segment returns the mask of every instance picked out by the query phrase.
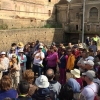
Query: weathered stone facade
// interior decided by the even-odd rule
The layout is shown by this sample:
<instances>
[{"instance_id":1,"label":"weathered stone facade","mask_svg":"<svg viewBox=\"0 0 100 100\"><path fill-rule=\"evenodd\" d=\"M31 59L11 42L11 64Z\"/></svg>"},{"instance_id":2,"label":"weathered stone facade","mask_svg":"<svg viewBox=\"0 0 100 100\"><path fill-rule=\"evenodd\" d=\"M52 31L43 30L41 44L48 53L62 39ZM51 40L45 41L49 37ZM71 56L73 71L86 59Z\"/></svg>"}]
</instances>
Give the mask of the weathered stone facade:
<instances>
[{"instance_id":1,"label":"weathered stone facade","mask_svg":"<svg viewBox=\"0 0 100 100\"><path fill-rule=\"evenodd\" d=\"M0 19L7 19L13 21L15 20L16 22L17 20L16 24L19 23L20 25L20 21L22 25L22 23L27 23L27 20L31 22L33 22L36 27L42 26L45 25L47 20L53 21L54 23L55 19L55 4L59 1L57 0L0 0ZM21 22L21 18L22 20L22 22ZM27 19L25 20L23 20L23 19Z\"/></svg>"},{"instance_id":2,"label":"weathered stone facade","mask_svg":"<svg viewBox=\"0 0 100 100\"><path fill-rule=\"evenodd\" d=\"M60 0L64 2L64 3L57 5L58 14L57 12L58 17L58 21L62 22L63 23L63 27L67 30L64 31L69 32L81 32L82 28L82 20L83 4L83 0L71 0L71 2L69 3L67 2L65 3L66 0ZM95 32L96 34L100 32L100 0L86 0L85 9L86 9L85 12L85 33L93 33Z\"/></svg>"}]
</instances>

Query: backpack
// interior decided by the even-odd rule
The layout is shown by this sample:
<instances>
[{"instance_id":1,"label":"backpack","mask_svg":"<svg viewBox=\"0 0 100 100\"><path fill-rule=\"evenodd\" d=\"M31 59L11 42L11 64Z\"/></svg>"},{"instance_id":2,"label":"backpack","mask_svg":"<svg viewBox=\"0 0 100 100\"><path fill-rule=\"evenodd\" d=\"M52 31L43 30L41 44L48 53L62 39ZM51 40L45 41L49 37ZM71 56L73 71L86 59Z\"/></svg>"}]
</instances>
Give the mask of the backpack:
<instances>
[{"instance_id":1,"label":"backpack","mask_svg":"<svg viewBox=\"0 0 100 100\"><path fill-rule=\"evenodd\" d=\"M54 92L50 90L50 93L44 96L45 95L40 95L37 91L36 89L35 94L35 96L36 98L33 97L33 100L55 100Z\"/></svg>"},{"instance_id":2,"label":"backpack","mask_svg":"<svg viewBox=\"0 0 100 100\"><path fill-rule=\"evenodd\" d=\"M72 87L66 83L67 84L62 85L59 95L59 99L62 100L74 100L74 95Z\"/></svg>"}]
</instances>

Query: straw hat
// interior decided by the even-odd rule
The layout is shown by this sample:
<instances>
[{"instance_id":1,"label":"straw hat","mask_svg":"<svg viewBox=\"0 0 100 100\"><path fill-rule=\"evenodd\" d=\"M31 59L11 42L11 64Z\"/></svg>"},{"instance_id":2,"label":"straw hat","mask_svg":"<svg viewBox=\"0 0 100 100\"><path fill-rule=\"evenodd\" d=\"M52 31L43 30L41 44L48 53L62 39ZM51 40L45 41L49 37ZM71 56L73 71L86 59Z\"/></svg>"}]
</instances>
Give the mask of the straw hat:
<instances>
[{"instance_id":1,"label":"straw hat","mask_svg":"<svg viewBox=\"0 0 100 100\"><path fill-rule=\"evenodd\" d=\"M80 78L80 70L76 69L72 70L71 71L71 75L72 73L75 77L76 78Z\"/></svg>"},{"instance_id":2,"label":"straw hat","mask_svg":"<svg viewBox=\"0 0 100 100\"><path fill-rule=\"evenodd\" d=\"M17 45L17 47L22 48L24 47L24 44L21 42L20 41Z\"/></svg>"},{"instance_id":3,"label":"straw hat","mask_svg":"<svg viewBox=\"0 0 100 100\"><path fill-rule=\"evenodd\" d=\"M13 58L17 58L17 55L13 54L12 57Z\"/></svg>"}]
</instances>

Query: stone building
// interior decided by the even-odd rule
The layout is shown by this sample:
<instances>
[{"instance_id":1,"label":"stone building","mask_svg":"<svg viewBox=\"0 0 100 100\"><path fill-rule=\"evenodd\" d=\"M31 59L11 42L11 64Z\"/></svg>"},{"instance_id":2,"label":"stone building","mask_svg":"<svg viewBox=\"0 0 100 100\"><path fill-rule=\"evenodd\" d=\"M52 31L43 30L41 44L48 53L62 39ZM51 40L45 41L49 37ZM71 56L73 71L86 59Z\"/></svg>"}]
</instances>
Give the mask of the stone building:
<instances>
[{"instance_id":1,"label":"stone building","mask_svg":"<svg viewBox=\"0 0 100 100\"><path fill-rule=\"evenodd\" d=\"M71 2L67 2L66 0L60 0L58 4L57 5L57 9L58 21L60 21L63 25L63 26L65 29L65 31L70 32L81 32L82 30L82 21L83 17L82 19L83 15L82 17L83 13L82 15L83 9L83 0L71 0ZM86 0L85 9L85 32L88 33L99 33L100 31L100 0Z\"/></svg>"},{"instance_id":2,"label":"stone building","mask_svg":"<svg viewBox=\"0 0 100 100\"><path fill-rule=\"evenodd\" d=\"M55 21L55 10L56 12L55 4L59 1L57 0L0 0L0 19L3 19L4 23L6 23L11 27L12 26L14 26L13 29L15 26L21 28L19 27L21 22L21 24L25 23L28 25L26 25L27 27L30 23L30 21L32 25L33 24L38 27L41 26L45 25L47 20L49 20L53 22ZM12 24L14 25L11 25L7 23L13 23ZM19 26L16 26L18 25L19 23ZM24 27L23 24L22 27ZM15 19L15 23L14 21ZM16 23L17 25L15 25Z\"/></svg>"}]
</instances>

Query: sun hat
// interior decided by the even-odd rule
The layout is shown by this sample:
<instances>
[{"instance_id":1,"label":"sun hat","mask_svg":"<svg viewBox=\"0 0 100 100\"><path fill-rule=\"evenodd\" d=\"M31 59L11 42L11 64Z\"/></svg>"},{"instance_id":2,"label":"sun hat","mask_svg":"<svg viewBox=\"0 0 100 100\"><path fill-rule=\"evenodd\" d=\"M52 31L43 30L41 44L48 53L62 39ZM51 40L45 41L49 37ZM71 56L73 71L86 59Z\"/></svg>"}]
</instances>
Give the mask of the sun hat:
<instances>
[{"instance_id":1,"label":"sun hat","mask_svg":"<svg viewBox=\"0 0 100 100\"><path fill-rule=\"evenodd\" d=\"M81 45L79 45L78 48L83 49L83 46Z\"/></svg>"},{"instance_id":2,"label":"sun hat","mask_svg":"<svg viewBox=\"0 0 100 100\"><path fill-rule=\"evenodd\" d=\"M89 55L86 59L86 60L90 60L94 61L94 57L90 56Z\"/></svg>"},{"instance_id":3,"label":"sun hat","mask_svg":"<svg viewBox=\"0 0 100 100\"><path fill-rule=\"evenodd\" d=\"M21 42L20 41L17 45L17 47L22 48L24 47L24 44Z\"/></svg>"},{"instance_id":4,"label":"sun hat","mask_svg":"<svg viewBox=\"0 0 100 100\"><path fill-rule=\"evenodd\" d=\"M93 70L89 70L86 72L81 74L84 75L86 76L92 80L95 78L95 72Z\"/></svg>"},{"instance_id":5,"label":"sun hat","mask_svg":"<svg viewBox=\"0 0 100 100\"><path fill-rule=\"evenodd\" d=\"M76 78L80 78L80 70L76 69L72 70L71 71L71 75L72 73L75 77Z\"/></svg>"},{"instance_id":6,"label":"sun hat","mask_svg":"<svg viewBox=\"0 0 100 100\"><path fill-rule=\"evenodd\" d=\"M84 64L87 64L93 67L94 66L94 62L91 60L87 60L89 61L84 61Z\"/></svg>"},{"instance_id":7,"label":"sun hat","mask_svg":"<svg viewBox=\"0 0 100 100\"><path fill-rule=\"evenodd\" d=\"M19 49L18 52L22 53L21 52L23 53L24 52L23 49Z\"/></svg>"},{"instance_id":8,"label":"sun hat","mask_svg":"<svg viewBox=\"0 0 100 100\"><path fill-rule=\"evenodd\" d=\"M1 55L5 55L7 53L5 52L1 52Z\"/></svg>"},{"instance_id":9,"label":"sun hat","mask_svg":"<svg viewBox=\"0 0 100 100\"><path fill-rule=\"evenodd\" d=\"M13 53L12 58L17 58L17 56L18 55L14 54Z\"/></svg>"},{"instance_id":10,"label":"sun hat","mask_svg":"<svg viewBox=\"0 0 100 100\"><path fill-rule=\"evenodd\" d=\"M11 47L11 50L15 50L15 47Z\"/></svg>"},{"instance_id":11,"label":"sun hat","mask_svg":"<svg viewBox=\"0 0 100 100\"><path fill-rule=\"evenodd\" d=\"M44 46L39 46L39 49L42 49L43 47Z\"/></svg>"},{"instance_id":12,"label":"sun hat","mask_svg":"<svg viewBox=\"0 0 100 100\"><path fill-rule=\"evenodd\" d=\"M35 84L40 88L45 88L49 87L49 84L48 79L45 75L41 75L37 78L36 79Z\"/></svg>"}]
</instances>

